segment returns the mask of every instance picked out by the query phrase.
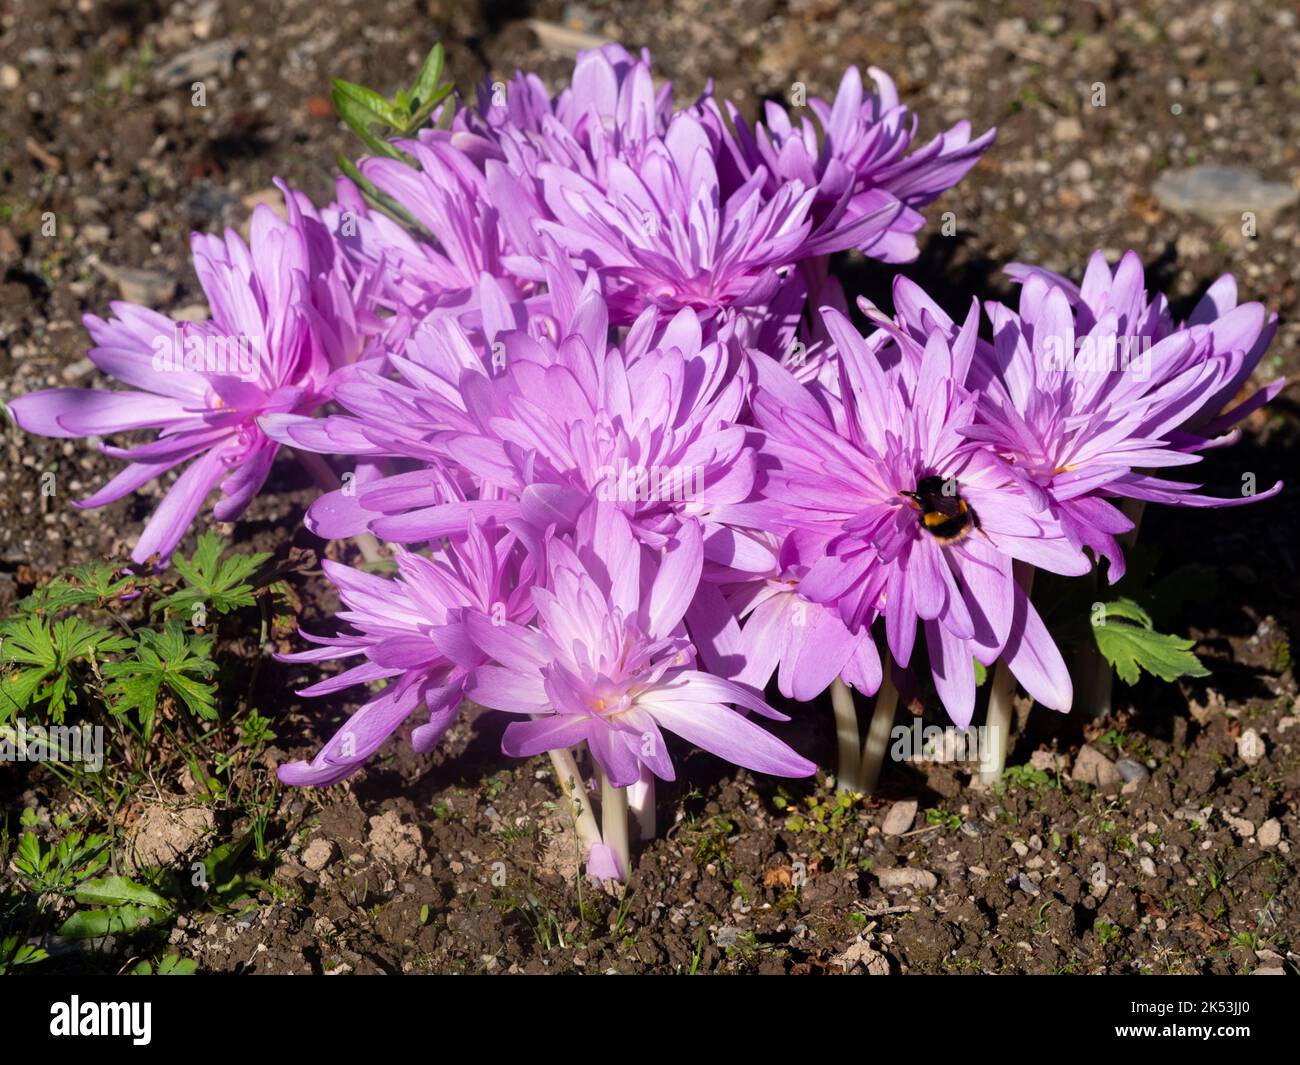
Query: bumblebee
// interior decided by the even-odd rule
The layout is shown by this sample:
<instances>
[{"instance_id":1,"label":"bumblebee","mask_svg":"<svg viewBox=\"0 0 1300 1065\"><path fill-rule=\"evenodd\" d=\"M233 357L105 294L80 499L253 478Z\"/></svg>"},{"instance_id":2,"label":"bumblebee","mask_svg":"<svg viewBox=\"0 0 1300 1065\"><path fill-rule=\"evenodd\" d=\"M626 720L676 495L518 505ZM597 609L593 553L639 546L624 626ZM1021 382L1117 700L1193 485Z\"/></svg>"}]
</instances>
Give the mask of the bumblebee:
<instances>
[{"instance_id":1,"label":"bumblebee","mask_svg":"<svg viewBox=\"0 0 1300 1065\"><path fill-rule=\"evenodd\" d=\"M919 524L942 545L947 546L960 542L973 530L980 530L980 523L976 512L961 495L955 481L932 475L921 479L914 491L901 493L919 513Z\"/></svg>"}]
</instances>

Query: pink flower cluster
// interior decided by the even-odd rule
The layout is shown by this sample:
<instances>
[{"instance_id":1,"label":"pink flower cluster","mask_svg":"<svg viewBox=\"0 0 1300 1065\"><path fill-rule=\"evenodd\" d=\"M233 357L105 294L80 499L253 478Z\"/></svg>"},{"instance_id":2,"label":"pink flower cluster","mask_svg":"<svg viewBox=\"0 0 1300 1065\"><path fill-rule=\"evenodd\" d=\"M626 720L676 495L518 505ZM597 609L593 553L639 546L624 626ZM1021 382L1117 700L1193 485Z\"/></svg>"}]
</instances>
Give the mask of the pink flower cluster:
<instances>
[{"instance_id":1,"label":"pink flower cluster","mask_svg":"<svg viewBox=\"0 0 1300 1065\"><path fill-rule=\"evenodd\" d=\"M513 715L502 746L511 757L584 746L607 784L618 789L675 776L665 732L757 772L802 777L815 766L756 719L784 719L762 696L772 676L785 697L810 701L839 677L869 695L887 674L928 678L955 723L968 724L976 706L975 664L1003 660L1037 702L1068 711L1073 694L1062 656L1025 590L1030 569L1081 575L1104 559L1112 582L1123 572L1124 499L1202 507L1250 501L1207 498L1165 472L1233 439L1235 423L1282 387L1277 381L1226 411L1256 370L1277 321L1221 278L1186 322L1175 321L1130 251L1114 268L1094 254L1079 285L1033 266L1008 267L1021 289L1018 307L974 301L958 321L909 280L895 280L892 315L859 300L868 331L855 327L829 257L853 249L885 265L915 259L923 208L964 176L994 142L962 122L925 143L887 75L848 70L833 101L813 99L796 119L772 104L754 125L710 92L684 107L652 79L650 58L612 45L579 56L570 85L555 97L531 74L458 105L454 118L397 145L409 159L363 159L359 173L423 227L404 227L341 178L335 203L320 211L286 188L287 218L258 207L249 238L194 236L195 267L211 307L210 321L184 324L121 302L108 322L88 315L92 361L129 390L53 389L13 401L15 419L30 432L77 438L156 428L152 442L103 451L130 464L82 506L101 506L181 467L132 552L136 563L167 559L217 487L216 519L235 520L266 481L279 448L320 455L344 476L311 507L307 524L326 539L370 534L392 545L393 578L326 563L343 602L340 631L288 660L351 664L304 695L384 682L315 757L280 770L290 784L328 785L352 773L412 716L417 749L435 746L466 699Z\"/></svg>"}]
</instances>

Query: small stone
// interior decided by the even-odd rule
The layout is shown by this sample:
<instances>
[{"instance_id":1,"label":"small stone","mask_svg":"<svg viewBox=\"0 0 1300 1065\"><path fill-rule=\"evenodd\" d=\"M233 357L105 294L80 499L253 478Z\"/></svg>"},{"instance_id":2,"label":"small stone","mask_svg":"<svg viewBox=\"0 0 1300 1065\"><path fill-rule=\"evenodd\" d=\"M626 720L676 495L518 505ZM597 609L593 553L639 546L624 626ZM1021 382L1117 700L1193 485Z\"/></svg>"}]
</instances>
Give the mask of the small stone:
<instances>
[{"instance_id":1,"label":"small stone","mask_svg":"<svg viewBox=\"0 0 1300 1065\"><path fill-rule=\"evenodd\" d=\"M400 867L409 867L418 860L423 840L417 826L403 823L397 812L391 811L369 818L369 845L375 857Z\"/></svg>"},{"instance_id":2,"label":"small stone","mask_svg":"<svg viewBox=\"0 0 1300 1065\"><path fill-rule=\"evenodd\" d=\"M1256 831L1256 826L1250 821L1246 819L1228 815L1225 819L1233 831L1239 836L1244 839L1254 836Z\"/></svg>"},{"instance_id":3,"label":"small stone","mask_svg":"<svg viewBox=\"0 0 1300 1065\"><path fill-rule=\"evenodd\" d=\"M728 925L720 928L715 936L715 944L721 949L727 949L736 947L743 932L741 928L734 926Z\"/></svg>"},{"instance_id":4,"label":"small stone","mask_svg":"<svg viewBox=\"0 0 1300 1065\"><path fill-rule=\"evenodd\" d=\"M1101 788L1118 787L1122 785L1124 779L1111 761L1090 745L1084 745L1080 750L1071 775L1073 781Z\"/></svg>"},{"instance_id":5,"label":"small stone","mask_svg":"<svg viewBox=\"0 0 1300 1065\"><path fill-rule=\"evenodd\" d=\"M1281 840L1281 826L1279 820L1271 817L1260 826L1256 835L1256 841L1261 848L1270 849L1278 846Z\"/></svg>"},{"instance_id":6,"label":"small stone","mask_svg":"<svg viewBox=\"0 0 1300 1065\"><path fill-rule=\"evenodd\" d=\"M1052 751L1036 750L1030 754L1029 763L1032 768L1044 772L1056 774L1062 774L1067 771L1069 763L1068 759L1065 755Z\"/></svg>"},{"instance_id":7,"label":"small stone","mask_svg":"<svg viewBox=\"0 0 1300 1065\"><path fill-rule=\"evenodd\" d=\"M1122 758L1115 762L1115 769L1126 783L1143 781L1150 776L1150 772L1145 765L1131 758Z\"/></svg>"},{"instance_id":8,"label":"small stone","mask_svg":"<svg viewBox=\"0 0 1300 1065\"><path fill-rule=\"evenodd\" d=\"M189 855L215 827L215 818L212 808L205 806L171 806L159 804L148 806L132 828L128 851L128 864L132 872L154 867L170 867Z\"/></svg>"},{"instance_id":9,"label":"small stone","mask_svg":"<svg viewBox=\"0 0 1300 1065\"><path fill-rule=\"evenodd\" d=\"M840 965L846 974L860 967L868 975L889 975L889 966L886 957L864 942L857 942L852 944L832 959L832 964Z\"/></svg>"},{"instance_id":10,"label":"small stone","mask_svg":"<svg viewBox=\"0 0 1300 1065\"><path fill-rule=\"evenodd\" d=\"M12 91L18 88L21 82L21 76L17 67L7 63L0 66L0 87L7 91Z\"/></svg>"},{"instance_id":11,"label":"small stone","mask_svg":"<svg viewBox=\"0 0 1300 1065\"><path fill-rule=\"evenodd\" d=\"M155 74L155 80L164 85L177 86L188 86L195 81L228 73L233 67L236 51L234 44L227 40L219 40L189 50L174 57L159 67Z\"/></svg>"},{"instance_id":12,"label":"small stone","mask_svg":"<svg viewBox=\"0 0 1300 1065\"><path fill-rule=\"evenodd\" d=\"M1275 965L1258 967L1249 975L1286 975L1284 966Z\"/></svg>"},{"instance_id":13,"label":"small stone","mask_svg":"<svg viewBox=\"0 0 1300 1065\"><path fill-rule=\"evenodd\" d=\"M1148 877L1155 877L1158 873L1153 859L1148 857L1144 857L1139 860L1139 866L1144 875Z\"/></svg>"},{"instance_id":14,"label":"small stone","mask_svg":"<svg viewBox=\"0 0 1300 1065\"><path fill-rule=\"evenodd\" d=\"M97 264L100 271L104 276L117 285L122 296L126 301L152 308L157 308L169 302L175 294L177 283L174 278L152 271L129 267L116 267L105 264Z\"/></svg>"},{"instance_id":15,"label":"small stone","mask_svg":"<svg viewBox=\"0 0 1300 1065\"><path fill-rule=\"evenodd\" d=\"M1006 880L1006 885L1014 889L1018 889L1031 896L1036 896L1041 893L1038 885L1024 871Z\"/></svg>"},{"instance_id":16,"label":"small stone","mask_svg":"<svg viewBox=\"0 0 1300 1065\"><path fill-rule=\"evenodd\" d=\"M1167 209L1197 216L1214 223L1230 219L1239 221L1243 212L1252 211L1258 216L1270 217L1300 201L1300 191L1288 184L1268 181L1251 171L1240 167L1203 165L1177 171L1165 171L1155 182L1154 193L1158 202Z\"/></svg>"},{"instance_id":17,"label":"small stone","mask_svg":"<svg viewBox=\"0 0 1300 1065\"><path fill-rule=\"evenodd\" d=\"M1264 744L1258 732L1253 729L1245 729L1237 739L1237 749L1238 755L1247 766L1252 767L1258 764L1263 757L1265 752Z\"/></svg>"},{"instance_id":18,"label":"small stone","mask_svg":"<svg viewBox=\"0 0 1300 1065\"><path fill-rule=\"evenodd\" d=\"M241 199L241 204L250 212L262 205L268 206L275 214L283 219L287 217L287 210L284 203L283 195L279 189L273 186L249 193Z\"/></svg>"},{"instance_id":19,"label":"small stone","mask_svg":"<svg viewBox=\"0 0 1300 1065\"><path fill-rule=\"evenodd\" d=\"M1075 159L1066 169L1066 176L1068 180L1075 184L1082 184L1088 181L1091 176L1091 166L1086 160L1080 159Z\"/></svg>"},{"instance_id":20,"label":"small stone","mask_svg":"<svg viewBox=\"0 0 1300 1065\"><path fill-rule=\"evenodd\" d=\"M209 307L203 303L193 303L181 307L170 313L173 320L183 322L198 322L207 320L209 316Z\"/></svg>"},{"instance_id":21,"label":"small stone","mask_svg":"<svg viewBox=\"0 0 1300 1065\"><path fill-rule=\"evenodd\" d=\"M923 891L933 891L937 886L937 877L929 871L906 867L896 867L877 870L876 877L881 887L889 892L907 888Z\"/></svg>"},{"instance_id":22,"label":"small stone","mask_svg":"<svg viewBox=\"0 0 1300 1065\"><path fill-rule=\"evenodd\" d=\"M1014 841L1012 844L1012 849L1019 857L1023 858L1027 857L1029 853L1029 849L1027 845L1020 841Z\"/></svg>"},{"instance_id":23,"label":"small stone","mask_svg":"<svg viewBox=\"0 0 1300 1065\"><path fill-rule=\"evenodd\" d=\"M324 869L332 860L335 854L334 845L330 841L320 837L317 837L310 841L303 852L302 859L304 866L310 870L318 872Z\"/></svg>"},{"instance_id":24,"label":"small stone","mask_svg":"<svg viewBox=\"0 0 1300 1065\"><path fill-rule=\"evenodd\" d=\"M65 381L76 382L96 372L96 367L89 359L83 358L63 368L61 375Z\"/></svg>"},{"instance_id":25,"label":"small stone","mask_svg":"<svg viewBox=\"0 0 1300 1065\"><path fill-rule=\"evenodd\" d=\"M1075 117L1065 117L1058 120L1053 127L1053 136L1056 141L1064 143L1077 141L1081 139L1083 135L1082 123Z\"/></svg>"},{"instance_id":26,"label":"small stone","mask_svg":"<svg viewBox=\"0 0 1300 1065\"><path fill-rule=\"evenodd\" d=\"M899 836L911 829L918 811L918 802L914 800L905 800L893 803L882 822L881 831L886 836Z\"/></svg>"}]
</instances>

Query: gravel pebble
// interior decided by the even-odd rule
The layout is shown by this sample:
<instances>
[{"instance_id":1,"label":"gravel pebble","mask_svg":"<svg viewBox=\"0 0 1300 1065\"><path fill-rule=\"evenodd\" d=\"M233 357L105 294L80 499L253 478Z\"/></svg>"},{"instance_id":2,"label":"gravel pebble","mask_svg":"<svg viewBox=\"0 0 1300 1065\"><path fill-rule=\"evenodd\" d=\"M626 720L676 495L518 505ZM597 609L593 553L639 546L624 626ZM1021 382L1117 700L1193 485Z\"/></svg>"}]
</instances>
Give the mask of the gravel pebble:
<instances>
[{"instance_id":1,"label":"gravel pebble","mask_svg":"<svg viewBox=\"0 0 1300 1065\"><path fill-rule=\"evenodd\" d=\"M898 836L910 830L915 820L919 803L915 800L903 800L893 804L888 811L881 824L881 831L886 836Z\"/></svg>"},{"instance_id":2,"label":"gravel pebble","mask_svg":"<svg viewBox=\"0 0 1300 1065\"><path fill-rule=\"evenodd\" d=\"M915 890L932 891L937 887L938 880L934 874L925 870L906 867L897 867L877 870L876 877L882 888L889 891L911 888Z\"/></svg>"}]
</instances>

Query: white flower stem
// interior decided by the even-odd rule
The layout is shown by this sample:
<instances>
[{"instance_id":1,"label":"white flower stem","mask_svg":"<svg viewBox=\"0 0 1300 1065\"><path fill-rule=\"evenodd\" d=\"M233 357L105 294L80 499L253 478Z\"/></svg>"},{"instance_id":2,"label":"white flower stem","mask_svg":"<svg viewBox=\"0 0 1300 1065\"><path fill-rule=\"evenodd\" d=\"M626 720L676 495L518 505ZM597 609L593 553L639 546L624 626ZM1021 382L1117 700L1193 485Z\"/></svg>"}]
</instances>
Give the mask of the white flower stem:
<instances>
[{"instance_id":1,"label":"white flower stem","mask_svg":"<svg viewBox=\"0 0 1300 1065\"><path fill-rule=\"evenodd\" d=\"M991 785L1000 780L1005 769L1014 708L1015 679L1005 659L999 659L996 665L990 691L983 741L981 745L981 760L979 778L982 783ZM1034 569L1017 562L1014 568L1015 577L1027 597L1031 594L1034 579Z\"/></svg>"},{"instance_id":2,"label":"white flower stem","mask_svg":"<svg viewBox=\"0 0 1300 1065\"><path fill-rule=\"evenodd\" d=\"M601 813L602 833L605 845L612 850L617 860L622 878L626 880L631 871L630 856L627 789L613 785L602 770L600 774L602 792Z\"/></svg>"},{"instance_id":3,"label":"white flower stem","mask_svg":"<svg viewBox=\"0 0 1300 1065\"><path fill-rule=\"evenodd\" d=\"M1085 720L1097 720L1108 715L1112 708L1114 672L1110 664L1097 648L1095 640L1089 632L1089 639L1077 661L1079 688L1076 704ZM1133 523L1133 529L1119 537L1121 550L1127 551L1134 546L1139 532L1145 507L1145 500L1125 499L1121 506L1122 511Z\"/></svg>"},{"instance_id":4,"label":"white flower stem","mask_svg":"<svg viewBox=\"0 0 1300 1065\"><path fill-rule=\"evenodd\" d=\"M981 747L981 759L979 778L982 783L991 785L1000 780L1004 773L1013 713L1013 700L1015 688L1015 679L1006 661L1001 659L997 663L990 690L984 737Z\"/></svg>"},{"instance_id":5,"label":"white flower stem","mask_svg":"<svg viewBox=\"0 0 1300 1065\"><path fill-rule=\"evenodd\" d=\"M861 791L860 780L860 735L852 689L837 676L832 682L830 691L838 744L837 791L852 792Z\"/></svg>"},{"instance_id":6,"label":"white flower stem","mask_svg":"<svg viewBox=\"0 0 1300 1065\"><path fill-rule=\"evenodd\" d=\"M342 487L340 479L322 456L316 453L298 449L292 451L320 489L327 492L338 490ZM378 539L371 532L362 532L353 538L367 563L380 562L383 558Z\"/></svg>"},{"instance_id":7,"label":"white flower stem","mask_svg":"<svg viewBox=\"0 0 1300 1065\"><path fill-rule=\"evenodd\" d=\"M892 680L889 661L883 662L883 674L881 686L877 693L865 743L861 755L858 790L867 795L873 794L878 783L892 730L899 697L898 692Z\"/></svg>"},{"instance_id":8,"label":"white flower stem","mask_svg":"<svg viewBox=\"0 0 1300 1065\"><path fill-rule=\"evenodd\" d=\"M657 831L656 814L656 777L646 766L642 764L639 780L627 789L628 803L639 842L646 843L654 839Z\"/></svg>"},{"instance_id":9,"label":"white flower stem","mask_svg":"<svg viewBox=\"0 0 1300 1065\"><path fill-rule=\"evenodd\" d=\"M549 754L561 793L566 797L580 844L584 862L588 859L592 847L602 843L601 833L597 823L594 810L572 752L568 748L552 749Z\"/></svg>"}]
</instances>

